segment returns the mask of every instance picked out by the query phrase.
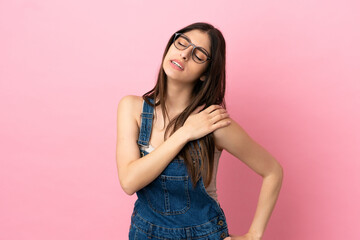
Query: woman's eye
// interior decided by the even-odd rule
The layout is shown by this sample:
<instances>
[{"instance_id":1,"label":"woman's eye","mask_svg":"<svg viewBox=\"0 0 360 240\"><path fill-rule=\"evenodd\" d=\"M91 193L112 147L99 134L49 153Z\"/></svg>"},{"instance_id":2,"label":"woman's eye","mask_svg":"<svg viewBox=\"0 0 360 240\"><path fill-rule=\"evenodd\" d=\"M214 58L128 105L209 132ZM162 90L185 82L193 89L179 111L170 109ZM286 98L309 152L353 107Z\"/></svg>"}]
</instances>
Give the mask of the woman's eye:
<instances>
[{"instance_id":1,"label":"woman's eye","mask_svg":"<svg viewBox=\"0 0 360 240\"><path fill-rule=\"evenodd\" d=\"M195 56L198 60L203 61L203 59L199 58L196 54Z\"/></svg>"}]
</instances>

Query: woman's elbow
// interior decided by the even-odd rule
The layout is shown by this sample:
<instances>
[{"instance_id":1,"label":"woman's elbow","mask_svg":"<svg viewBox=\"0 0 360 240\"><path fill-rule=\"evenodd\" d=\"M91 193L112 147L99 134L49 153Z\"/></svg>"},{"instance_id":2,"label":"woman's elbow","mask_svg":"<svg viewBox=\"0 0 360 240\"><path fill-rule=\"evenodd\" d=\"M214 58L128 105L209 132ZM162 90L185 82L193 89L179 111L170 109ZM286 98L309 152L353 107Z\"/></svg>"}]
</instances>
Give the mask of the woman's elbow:
<instances>
[{"instance_id":1,"label":"woman's elbow","mask_svg":"<svg viewBox=\"0 0 360 240\"><path fill-rule=\"evenodd\" d=\"M269 177L276 179L278 179L280 181L282 181L283 177L283 172L284 174L283 167L277 162L268 173L265 177L271 176Z\"/></svg>"},{"instance_id":2,"label":"woman's elbow","mask_svg":"<svg viewBox=\"0 0 360 240\"><path fill-rule=\"evenodd\" d=\"M276 178L279 183L280 186L282 184L284 172L282 167L279 163L276 168L275 167L272 174L271 174L274 178L275 180Z\"/></svg>"},{"instance_id":3,"label":"woman's elbow","mask_svg":"<svg viewBox=\"0 0 360 240\"><path fill-rule=\"evenodd\" d=\"M126 179L121 178L119 177L120 184L123 190L127 195L131 196L137 191L133 191L135 190L131 187L131 184L128 184L126 180Z\"/></svg>"}]
</instances>

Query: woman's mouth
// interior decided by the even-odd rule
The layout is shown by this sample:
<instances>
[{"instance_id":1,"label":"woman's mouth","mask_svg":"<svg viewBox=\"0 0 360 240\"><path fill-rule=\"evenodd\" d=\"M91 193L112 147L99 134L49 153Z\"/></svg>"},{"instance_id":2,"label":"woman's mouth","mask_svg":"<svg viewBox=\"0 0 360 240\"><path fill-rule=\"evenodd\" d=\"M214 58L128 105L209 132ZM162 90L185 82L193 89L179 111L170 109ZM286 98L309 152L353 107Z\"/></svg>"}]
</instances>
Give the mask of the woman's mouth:
<instances>
[{"instance_id":1,"label":"woman's mouth","mask_svg":"<svg viewBox=\"0 0 360 240\"><path fill-rule=\"evenodd\" d=\"M170 60L171 64L175 69L183 71L184 69L182 65L176 61L172 60Z\"/></svg>"}]
</instances>

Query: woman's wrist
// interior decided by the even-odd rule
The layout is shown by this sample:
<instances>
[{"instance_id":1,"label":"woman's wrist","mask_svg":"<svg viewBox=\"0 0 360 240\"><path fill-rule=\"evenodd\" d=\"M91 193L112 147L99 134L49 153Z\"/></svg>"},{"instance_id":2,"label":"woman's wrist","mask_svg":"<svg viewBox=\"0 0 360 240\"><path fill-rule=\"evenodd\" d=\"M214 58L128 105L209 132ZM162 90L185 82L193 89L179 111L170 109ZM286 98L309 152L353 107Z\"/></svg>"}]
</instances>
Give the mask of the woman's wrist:
<instances>
[{"instance_id":1,"label":"woman's wrist","mask_svg":"<svg viewBox=\"0 0 360 240\"><path fill-rule=\"evenodd\" d=\"M256 240L261 240L262 236L262 234L257 232L250 231L246 234L252 237L251 238L251 239Z\"/></svg>"},{"instance_id":2,"label":"woman's wrist","mask_svg":"<svg viewBox=\"0 0 360 240\"><path fill-rule=\"evenodd\" d=\"M183 142L185 144L190 141L190 137L188 133L184 128L183 126L179 128L178 128L176 132L173 134L178 134L179 137Z\"/></svg>"}]
</instances>

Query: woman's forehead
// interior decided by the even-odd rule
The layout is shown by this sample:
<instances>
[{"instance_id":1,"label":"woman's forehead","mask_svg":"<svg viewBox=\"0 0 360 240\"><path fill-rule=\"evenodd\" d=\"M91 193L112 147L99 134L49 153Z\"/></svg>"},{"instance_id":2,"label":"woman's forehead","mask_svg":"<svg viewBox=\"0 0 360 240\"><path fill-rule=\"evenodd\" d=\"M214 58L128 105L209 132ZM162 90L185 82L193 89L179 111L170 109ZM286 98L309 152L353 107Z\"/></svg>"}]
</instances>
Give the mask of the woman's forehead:
<instances>
[{"instance_id":1,"label":"woman's forehead","mask_svg":"<svg viewBox=\"0 0 360 240\"><path fill-rule=\"evenodd\" d=\"M210 53L210 46L211 44L209 35L205 32L203 32L199 30L193 30L183 33L186 37L188 37L191 42L197 46L202 47Z\"/></svg>"}]
</instances>

